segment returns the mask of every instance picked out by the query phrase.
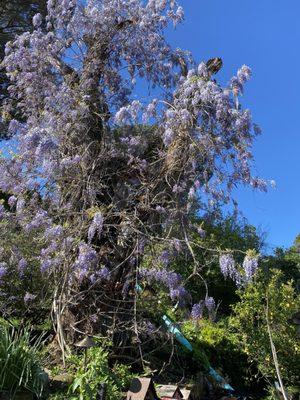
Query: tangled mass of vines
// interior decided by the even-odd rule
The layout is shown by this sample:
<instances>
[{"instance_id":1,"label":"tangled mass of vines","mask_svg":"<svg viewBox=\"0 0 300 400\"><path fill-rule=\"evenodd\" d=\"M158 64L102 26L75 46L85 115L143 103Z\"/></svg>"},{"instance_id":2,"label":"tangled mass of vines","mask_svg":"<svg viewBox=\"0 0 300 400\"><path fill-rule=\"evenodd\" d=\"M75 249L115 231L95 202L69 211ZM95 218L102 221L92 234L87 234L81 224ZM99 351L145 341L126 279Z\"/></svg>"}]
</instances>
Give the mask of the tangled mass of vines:
<instances>
[{"instance_id":1,"label":"tangled mass of vines","mask_svg":"<svg viewBox=\"0 0 300 400\"><path fill-rule=\"evenodd\" d=\"M26 304L26 315L38 321L50 312L61 351L65 354L73 342L84 333L110 337L117 348L126 348L134 337L137 343L149 326L138 306L139 286L157 284L165 288L173 305L191 310L193 319L199 317L205 307L211 312L216 305L207 288L205 298L192 299L181 276L171 269L172 260L183 255L194 265L191 277L201 279L202 267L194 256L192 238L195 233L203 237L206 231L191 222L196 209L204 220L210 220L221 205L232 201L232 190L240 183L264 190L267 183L251 174L251 145L259 130L252 122L249 110L244 110L239 101L245 83L250 79L251 70L243 65L225 88L217 83L214 74L221 65L210 62L197 64L188 52L171 48L164 36L164 30L171 24L176 25L183 20L183 9L173 0L66 0L62 1L48 0L48 16L35 15L33 33L26 32L7 44L3 63L10 79L9 98L5 104L3 114L15 139L13 150L0 161L0 190L10 195L0 207L1 221L12 234L1 249L1 314L21 317ZM241 287L250 281L257 268L257 257L248 253L240 270L236 267L233 253L213 249L208 250L219 255L222 274L235 280ZM156 96L136 100L141 82L145 82ZM12 275L16 277L18 292L11 297ZM148 255L147 263L143 258L146 251Z\"/></svg>"}]
</instances>

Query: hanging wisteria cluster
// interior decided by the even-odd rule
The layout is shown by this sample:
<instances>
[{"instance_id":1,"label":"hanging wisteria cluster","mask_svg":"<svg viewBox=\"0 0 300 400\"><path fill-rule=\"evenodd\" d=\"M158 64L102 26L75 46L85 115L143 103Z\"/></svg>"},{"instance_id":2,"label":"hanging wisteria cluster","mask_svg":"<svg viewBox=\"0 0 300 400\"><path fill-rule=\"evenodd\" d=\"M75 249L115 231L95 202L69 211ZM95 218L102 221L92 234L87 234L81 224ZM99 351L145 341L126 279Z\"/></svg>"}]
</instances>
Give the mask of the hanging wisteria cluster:
<instances>
[{"instance_id":1,"label":"hanging wisteria cluster","mask_svg":"<svg viewBox=\"0 0 300 400\"><path fill-rule=\"evenodd\" d=\"M215 300L211 297L207 296L206 298L198 303L196 303L192 306L191 313L191 317L194 321L198 321L202 319L205 310L207 310L208 314L211 319L214 319L215 315L216 307Z\"/></svg>"},{"instance_id":2,"label":"hanging wisteria cluster","mask_svg":"<svg viewBox=\"0 0 300 400\"><path fill-rule=\"evenodd\" d=\"M251 75L250 68L243 66L224 89L217 83L203 62L197 68L188 52L172 49L165 40L162 32L170 23L175 25L183 21L183 9L173 0L78 0L48 1L48 14L44 22L40 14L33 18L34 32L24 34L7 44L4 65L11 82L9 89L12 101L6 104L5 115L9 117L12 107L17 107L23 120L10 122L10 130L18 139L17 151L0 161L0 190L10 195L8 209L0 204L0 219L14 224L18 230L37 242L36 253L27 259L20 250L17 262L20 279L33 263L47 279L52 292L54 321L62 348L65 342L66 321L78 332L92 331L101 316L102 328L118 321L119 332L136 329L135 298L137 280L155 281L167 288L173 301L184 303L188 297L180 277L170 270L168 257L174 250L178 253L190 250L188 217L196 205L207 212L217 204L230 201L232 188L239 183L265 189L265 182L251 175L251 144L258 130L252 123L250 112L241 108L239 97ZM143 79L162 94L146 103L132 98L137 82ZM159 262L150 269L141 269L144 251L161 242L165 243ZM227 255L222 257L221 267L224 275L236 279L236 272L232 259ZM257 267L253 259L244 259L245 278L249 280ZM41 293L25 293L25 303L35 302ZM207 296L203 303L210 313L215 307L214 300ZM11 266L0 263L0 278L2 282ZM200 305L195 305L191 314L197 318L202 313ZM201 227L199 233L204 239L205 233Z\"/></svg>"},{"instance_id":3,"label":"hanging wisteria cluster","mask_svg":"<svg viewBox=\"0 0 300 400\"><path fill-rule=\"evenodd\" d=\"M222 273L225 278L231 278L235 282L238 287L244 286L250 283L253 279L258 269L258 256L250 250L249 253L245 257L242 264L242 268L238 268L238 266L235 261L233 255L229 253L221 255L219 259L220 269Z\"/></svg>"}]
</instances>

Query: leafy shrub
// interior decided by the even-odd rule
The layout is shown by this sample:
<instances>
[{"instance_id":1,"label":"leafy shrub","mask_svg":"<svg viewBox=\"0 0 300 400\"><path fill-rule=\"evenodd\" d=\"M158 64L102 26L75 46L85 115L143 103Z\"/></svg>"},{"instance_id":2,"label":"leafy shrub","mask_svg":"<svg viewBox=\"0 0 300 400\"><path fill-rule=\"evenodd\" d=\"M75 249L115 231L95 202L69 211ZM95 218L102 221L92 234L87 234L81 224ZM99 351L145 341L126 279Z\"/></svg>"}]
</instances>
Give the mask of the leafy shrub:
<instances>
[{"instance_id":1,"label":"leafy shrub","mask_svg":"<svg viewBox=\"0 0 300 400\"><path fill-rule=\"evenodd\" d=\"M266 309L268 298L268 318L271 330L272 338L276 349L279 365L283 380L286 385L297 385L300 374L300 352L299 339L297 336L296 328L291 322L292 314L300 310L300 296L296 293L292 281L286 282L283 278L283 273L275 270L269 270L267 274L261 271L257 280L247 287L245 291L241 293L241 301L235 305L234 310L235 315L231 318L231 323L238 333L239 340L250 361L256 364L260 372L264 377L272 382L277 379L270 344L267 326Z\"/></svg>"},{"instance_id":2,"label":"leafy shrub","mask_svg":"<svg viewBox=\"0 0 300 400\"><path fill-rule=\"evenodd\" d=\"M17 392L24 390L28 391L34 394L39 398L42 394L46 379L46 374L42 371L39 349L40 351L40 340L36 340L34 345L30 345L30 332L27 330L19 331L4 324L0 324L0 390L10 393L10 398L14 398Z\"/></svg>"},{"instance_id":3,"label":"leafy shrub","mask_svg":"<svg viewBox=\"0 0 300 400\"><path fill-rule=\"evenodd\" d=\"M70 388L69 392L76 396L71 399L88 400L94 399L96 395L101 383L105 383L107 388L107 394L106 398L109 400L119 400L121 397L121 391L130 383L132 376L127 366L118 364L110 368L108 359L109 353L104 349L100 347L95 347L87 350L87 365L85 366L84 357L74 356L72 360L73 365L76 369L74 380Z\"/></svg>"},{"instance_id":4,"label":"leafy shrub","mask_svg":"<svg viewBox=\"0 0 300 400\"><path fill-rule=\"evenodd\" d=\"M186 337L192 342L195 354L205 354L211 365L220 371L223 376L236 388L243 388L248 385L249 376L247 358L245 353L240 348L236 335L232 333L227 325L227 320L225 319L222 321L215 323L209 320L203 319L196 323L188 321L183 325L182 330Z\"/></svg>"}]
</instances>

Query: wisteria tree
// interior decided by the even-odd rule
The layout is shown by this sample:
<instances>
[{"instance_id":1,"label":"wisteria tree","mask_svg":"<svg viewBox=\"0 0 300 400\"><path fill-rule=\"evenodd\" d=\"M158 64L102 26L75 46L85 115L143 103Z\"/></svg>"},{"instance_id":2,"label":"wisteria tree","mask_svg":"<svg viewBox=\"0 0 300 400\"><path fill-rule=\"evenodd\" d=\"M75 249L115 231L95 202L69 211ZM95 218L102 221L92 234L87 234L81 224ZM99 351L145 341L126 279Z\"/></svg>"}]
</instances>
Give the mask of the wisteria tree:
<instances>
[{"instance_id":1,"label":"wisteria tree","mask_svg":"<svg viewBox=\"0 0 300 400\"><path fill-rule=\"evenodd\" d=\"M0 190L10 194L7 206L0 204L2 224L18 233L18 240L14 243L6 241L1 253L2 261L0 269L2 314L25 302L29 308L49 302L54 326L63 353L77 334L88 333L110 334L117 345L124 347L131 333L138 337L142 328L137 310L137 285L144 281L157 282L169 292L171 300L179 305L191 303L180 276L168 268L171 258L182 252L188 252L194 265L193 275L202 274L194 256L189 233L198 229L201 236L205 233L198 227L193 227L190 217L196 208L205 219L221 204L230 202L232 189L240 183L264 190L265 182L251 175L251 144L258 131L252 123L249 110L243 110L239 102L245 82L251 77L250 69L244 65L223 89L213 78L213 69L203 62L197 65L188 52L171 48L164 38L164 29L170 24L176 25L183 20L183 9L173 0L48 0L48 14L44 23L40 14L33 16L34 31L20 36L7 44L4 64L11 83L9 90L12 102L6 105L5 115L10 116L12 104L16 104L24 122L11 120L10 129L17 139L17 149L8 157L1 157ZM251 278L258 261L248 255L244 263L246 273L237 272L231 256L226 253L220 260L225 274L238 278L240 283ZM150 88L155 88L156 97L144 101L136 99L136 84L145 80ZM20 286L19 297L9 295L11 276L16 276ZM144 251L156 253L151 265L143 266ZM207 293L205 301L208 309L214 306ZM199 305L193 307L195 317ZM28 251L28 242L33 250Z\"/></svg>"}]
</instances>

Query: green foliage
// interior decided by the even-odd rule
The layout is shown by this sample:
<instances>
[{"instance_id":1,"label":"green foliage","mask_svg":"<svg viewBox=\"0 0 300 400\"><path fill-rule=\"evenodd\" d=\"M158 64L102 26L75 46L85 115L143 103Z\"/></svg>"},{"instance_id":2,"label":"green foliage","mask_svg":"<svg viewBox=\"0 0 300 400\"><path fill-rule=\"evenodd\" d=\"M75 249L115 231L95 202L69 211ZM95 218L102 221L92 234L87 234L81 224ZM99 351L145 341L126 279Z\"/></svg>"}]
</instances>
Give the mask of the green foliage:
<instances>
[{"instance_id":1,"label":"green foliage","mask_svg":"<svg viewBox=\"0 0 300 400\"><path fill-rule=\"evenodd\" d=\"M293 245L287 250L280 248L276 249L273 255L266 257L264 261L265 267L265 273L271 270L279 270L283 273L282 278L284 281L293 280L296 287L300 288L300 236L298 235L295 240Z\"/></svg>"},{"instance_id":2,"label":"green foliage","mask_svg":"<svg viewBox=\"0 0 300 400\"><path fill-rule=\"evenodd\" d=\"M8 392L12 399L13 399L17 392L24 390L34 393L38 398L41 395L46 381L46 376L41 367L40 352L41 340L37 339L33 345L30 344L30 332L26 329L19 331L2 323L0 326L0 390Z\"/></svg>"},{"instance_id":3,"label":"green foliage","mask_svg":"<svg viewBox=\"0 0 300 400\"><path fill-rule=\"evenodd\" d=\"M212 366L220 370L221 374L236 388L247 386L247 380L249 377L247 359L246 354L240 349L237 337L229 328L225 319L217 323L214 323L209 320L203 319L198 322L188 321L183 325L182 330L187 339L192 342L195 354L205 354L206 358Z\"/></svg>"},{"instance_id":4,"label":"green foliage","mask_svg":"<svg viewBox=\"0 0 300 400\"><path fill-rule=\"evenodd\" d=\"M286 385L296 385L300 375L300 347L295 326L290 321L292 314L300 310L300 296L296 293L292 281L285 282L283 272L271 270L266 275L262 270L257 280L246 288L245 291L240 293L241 301L234 308L234 315L231 319L231 324L237 331L239 340L250 361L256 364L260 372L266 379L270 379L273 382L276 378L275 368L272 356L267 327L266 308L268 299L268 305L269 311L268 318L283 380Z\"/></svg>"},{"instance_id":5,"label":"green foliage","mask_svg":"<svg viewBox=\"0 0 300 400\"><path fill-rule=\"evenodd\" d=\"M90 348L87 352L86 363L85 363L85 356L74 356L72 359L72 363L76 370L74 377L74 380L69 390L70 394L75 395L71 399L90 400L94 399L101 383L105 383L107 386L107 400L117 400L121 398L121 391L128 386L131 380L132 376L128 367L124 365L117 364L110 368L108 359L109 357L109 352L101 347Z\"/></svg>"}]
</instances>

